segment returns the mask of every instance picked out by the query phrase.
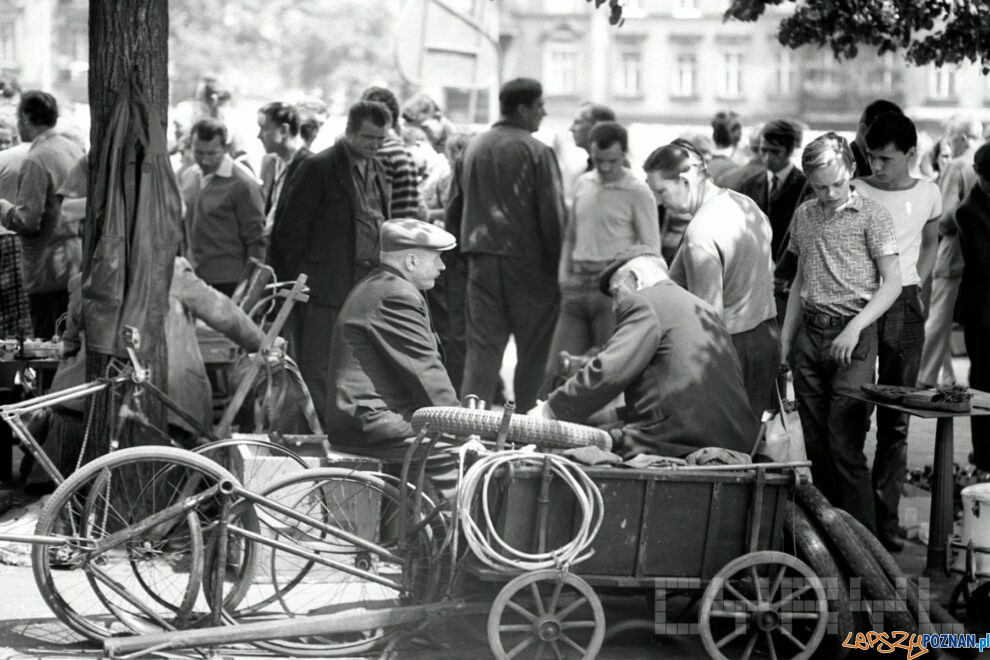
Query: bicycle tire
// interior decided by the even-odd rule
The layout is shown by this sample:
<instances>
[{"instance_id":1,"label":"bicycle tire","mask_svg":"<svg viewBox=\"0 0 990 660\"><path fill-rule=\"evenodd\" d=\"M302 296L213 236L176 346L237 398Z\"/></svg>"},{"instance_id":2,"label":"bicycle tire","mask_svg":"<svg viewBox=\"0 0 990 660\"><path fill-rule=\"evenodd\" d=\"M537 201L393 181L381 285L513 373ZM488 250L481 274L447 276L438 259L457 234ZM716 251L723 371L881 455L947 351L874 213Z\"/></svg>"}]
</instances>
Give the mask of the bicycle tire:
<instances>
[{"instance_id":1,"label":"bicycle tire","mask_svg":"<svg viewBox=\"0 0 990 660\"><path fill-rule=\"evenodd\" d=\"M511 416L506 440L518 444L534 444L541 447L559 449L595 446L605 451L610 451L612 447L612 438L607 432L597 428L573 423L546 419L519 414ZM451 406L422 407L412 415L412 426L418 430L428 423L432 430L459 436L477 435L483 438L493 439L497 437L503 418L502 412L471 409Z\"/></svg>"},{"instance_id":2,"label":"bicycle tire","mask_svg":"<svg viewBox=\"0 0 990 660\"><path fill-rule=\"evenodd\" d=\"M263 564L267 564L272 587L263 590L256 584L251 599L245 599L238 610L224 610L224 621L229 624L267 618L293 618L315 612L342 611L356 607L371 608L434 600L438 590L438 574L434 567L437 542L432 524L418 527L396 553L404 557L404 564L389 563L386 558L344 541L311 524L288 517L258 502L255 506L266 537L293 544L319 556L342 563L353 562L353 566L410 586L409 593L397 592L336 568L274 548L260 550ZM341 528L392 550L399 546L398 539L381 539L382 534L394 533L394 517L401 514L398 491L383 479L371 474L340 468L321 468L289 475L265 489L261 494L316 522ZM377 629L346 634L254 642L259 648L291 656L328 657L368 652L386 642L398 629ZM370 521L366 516L368 508L377 506L380 520ZM405 505L412 512L412 501Z\"/></svg>"},{"instance_id":3,"label":"bicycle tire","mask_svg":"<svg viewBox=\"0 0 990 660\"><path fill-rule=\"evenodd\" d=\"M886 601L887 605L882 613L884 618L884 629L892 632L900 630L917 630L917 624L903 599L899 598L879 563L863 546L858 536L845 522L818 489L811 484L802 484L796 490L798 501L809 517L817 523L826 537L837 549L849 568L849 575L862 578L866 593L873 597L874 601Z\"/></svg>"},{"instance_id":4,"label":"bicycle tire","mask_svg":"<svg viewBox=\"0 0 990 660\"><path fill-rule=\"evenodd\" d=\"M78 570L52 570L52 554L46 545L36 544L32 551L33 575L42 598L55 615L71 629L89 639L98 640L120 632L117 620L137 632L173 627L172 614L180 625L195 614L182 611L190 596L190 588L198 590L205 564L201 539L183 538L181 531L175 536L164 536L178 528L165 522L100 555L70 554ZM181 489L169 482L190 475L199 482L197 488L221 481L237 482L233 475L208 459L184 450L158 445L119 450L86 464L59 486L42 509L35 531L36 535L57 535L67 523L70 535L97 540L129 526L169 505L158 497L159 490L170 489L177 497ZM134 559L138 558L151 576L154 570L175 583L175 598L170 598L159 580L137 580L137 589L127 589L153 616L106 588L97 585L97 575L101 572L126 587L136 570ZM97 599L86 593L84 586L96 592ZM153 597L148 591L152 582L157 590Z\"/></svg>"}]
</instances>

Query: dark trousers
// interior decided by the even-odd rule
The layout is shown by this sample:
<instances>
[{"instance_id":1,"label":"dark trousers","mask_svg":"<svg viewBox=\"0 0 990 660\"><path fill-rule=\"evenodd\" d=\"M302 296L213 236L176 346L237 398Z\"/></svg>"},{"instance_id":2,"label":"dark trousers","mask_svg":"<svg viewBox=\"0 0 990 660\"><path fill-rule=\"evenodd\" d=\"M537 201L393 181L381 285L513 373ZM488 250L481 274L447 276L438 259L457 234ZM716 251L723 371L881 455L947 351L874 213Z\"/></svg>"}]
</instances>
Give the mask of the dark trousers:
<instances>
[{"instance_id":1,"label":"dark trousers","mask_svg":"<svg viewBox=\"0 0 990 660\"><path fill-rule=\"evenodd\" d=\"M887 385L914 386L917 380L925 338L924 328L925 322L919 299L919 286L912 285L904 287L898 299L877 322L878 346L878 383ZM909 415L880 406L877 410L877 446L872 471L872 481L876 511L877 532L882 537L893 538L898 532L898 508L907 468L907 443L909 424Z\"/></svg>"},{"instance_id":2,"label":"dark trousers","mask_svg":"<svg viewBox=\"0 0 990 660\"><path fill-rule=\"evenodd\" d=\"M566 287L561 290L560 310L555 326L547 361L543 396L553 390L553 381L558 376L560 352L565 351L572 355L581 355L586 353L593 347L601 348L611 336L615 327L615 317L612 308L612 299L599 291L596 275L593 281L590 279L580 285Z\"/></svg>"},{"instance_id":3,"label":"dark trousers","mask_svg":"<svg viewBox=\"0 0 990 660\"><path fill-rule=\"evenodd\" d=\"M66 313L68 309L69 296L67 290L41 293L32 293L28 295L30 313L34 337L49 340L57 333L57 322L60 316Z\"/></svg>"},{"instance_id":4,"label":"dark trousers","mask_svg":"<svg viewBox=\"0 0 990 660\"><path fill-rule=\"evenodd\" d=\"M516 405L521 412L533 407L542 381L556 317L559 294L555 270L528 259L479 254L469 256L467 350L462 390L463 394L475 394L485 401L491 402L496 392L504 350L510 334L515 337L518 353L514 382Z\"/></svg>"},{"instance_id":5,"label":"dark trousers","mask_svg":"<svg viewBox=\"0 0 990 660\"><path fill-rule=\"evenodd\" d=\"M465 360L466 340L465 336L467 323L466 312L467 280L467 256L446 252L442 254L446 269L438 279L435 286L426 292L434 329L438 336L442 347L446 369L456 392L460 395Z\"/></svg>"},{"instance_id":6,"label":"dark trousers","mask_svg":"<svg viewBox=\"0 0 990 660\"><path fill-rule=\"evenodd\" d=\"M876 325L872 325L862 332L849 365L839 365L828 355L831 344L844 328L836 327L823 329L811 326L804 320L794 343L794 390L814 482L832 504L849 512L873 532L875 518L869 471L863 449L872 406L846 395L860 393L862 385L873 382L877 351Z\"/></svg>"},{"instance_id":7,"label":"dark trousers","mask_svg":"<svg viewBox=\"0 0 990 660\"><path fill-rule=\"evenodd\" d=\"M964 335L965 343L970 362L969 386L973 388L984 391L990 391L990 344L988 340L990 336L990 327L983 326L968 322L964 327ZM972 436L974 463L977 468L984 471L990 471L990 416L972 416L970 420Z\"/></svg>"},{"instance_id":8,"label":"dark trousers","mask_svg":"<svg viewBox=\"0 0 990 660\"><path fill-rule=\"evenodd\" d=\"M298 351L299 358L298 365L303 379L310 392L321 425L326 429L326 415L330 392L330 381L329 374L331 339L335 323L340 311L339 307L318 304L310 300L302 308L296 318L301 318L301 327L297 329L300 340Z\"/></svg>"},{"instance_id":9,"label":"dark trousers","mask_svg":"<svg viewBox=\"0 0 990 660\"><path fill-rule=\"evenodd\" d=\"M749 331L732 335L732 340L742 368L743 380L752 410L757 419L761 419L764 411L775 407L774 402L774 393L776 378L780 363L780 343L779 328L776 318L770 318Z\"/></svg>"}]
</instances>

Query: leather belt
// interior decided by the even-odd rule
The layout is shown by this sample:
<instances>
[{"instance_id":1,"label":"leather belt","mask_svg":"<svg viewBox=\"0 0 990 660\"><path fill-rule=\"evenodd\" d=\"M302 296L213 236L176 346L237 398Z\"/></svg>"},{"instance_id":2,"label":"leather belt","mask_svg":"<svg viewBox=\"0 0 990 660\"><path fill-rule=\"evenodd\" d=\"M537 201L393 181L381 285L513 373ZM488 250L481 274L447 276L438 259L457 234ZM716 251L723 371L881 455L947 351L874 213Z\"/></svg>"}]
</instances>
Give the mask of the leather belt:
<instances>
[{"instance_id":1,"label":"leather belt","mask_svg":"<svg viewBox=\"0 0 990 660\"><path fill-rule=\"evenodd\" d=\"M804 321L809 325L821 329L826 329L839 327L843 327L854 317L850 316L837 316L828 314L821 312L811 312L805 311L803 314Z\"/></svg>"}]
</instances>

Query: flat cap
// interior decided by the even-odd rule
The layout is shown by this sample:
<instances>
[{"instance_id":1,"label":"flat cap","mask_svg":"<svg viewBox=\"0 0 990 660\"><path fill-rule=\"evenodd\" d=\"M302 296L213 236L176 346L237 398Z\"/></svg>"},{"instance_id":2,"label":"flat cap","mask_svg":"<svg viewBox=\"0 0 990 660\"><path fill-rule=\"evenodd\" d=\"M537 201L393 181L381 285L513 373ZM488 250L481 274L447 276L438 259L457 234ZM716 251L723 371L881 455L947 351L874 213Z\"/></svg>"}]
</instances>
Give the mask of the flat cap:
<instances>
[{"instance_id":1,"label":"flat cap","mask_svg":"<svg viewBox=\"0 0 990 660\"><path fill-rule=\"evenodd\" d=\"M599 287L602 293L611 297L610 286L610 282L615 273L624 265L635 258L646 256L662 258L661 253L655 248L640 243L621 249L613 258L602 272L599 281Z\"/></svg>"},{"instance_id":2,"label":"flat cap","mask_svg":"<svg viewBox=\"0 0 990 660\"><path fill-rule=\"evenodd\" d=\"M414 219L397 219L384 222L381 229L381 251L389 252L413 248L422 248L443 251L456 247L456 239L452 234L432 224Z\"/></svg>"}]
</instances>

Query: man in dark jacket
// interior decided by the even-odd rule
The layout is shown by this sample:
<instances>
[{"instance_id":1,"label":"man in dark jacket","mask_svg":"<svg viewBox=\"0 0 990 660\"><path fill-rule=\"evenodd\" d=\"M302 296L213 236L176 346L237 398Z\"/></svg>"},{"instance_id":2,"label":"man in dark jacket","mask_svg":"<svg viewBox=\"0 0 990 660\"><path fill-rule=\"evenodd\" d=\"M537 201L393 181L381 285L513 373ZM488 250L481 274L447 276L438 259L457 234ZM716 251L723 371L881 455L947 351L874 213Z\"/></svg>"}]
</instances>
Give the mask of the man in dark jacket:
<instances>
[{"instance_id":1,"label":"man in dark jacket","mask_svg":"<svg viewBox=\"0 0 990 660\"><path fill-rule=\"evenodd\" d=\"M969 386L984 391L990 390L990 345L987 340L990 335L990 144L985 143L974 154L974 166L977 176L977 183L955 211L955 220L958 227L958 238L964 263L956 309L956 320L963 324L966 349L971 363ZM990 471L990 447L986 444L990 435L990 418L983 416L972 416L971 421L973 444L973 462L981 470Z\"/></svg>"},{"instance_id":2,"label":"man in dark jacket","mask_svg":"<svg viewBox=\"0 0 990 660\"><path fill-rule=\"evenodd\" d=\"M286 199L275 223L271 252L272 266L280 280L295 280L301 272L309 276L310 298L299 318L300 344L297 348L300 370L313 398L321 422L325 422L328 396L329 339L341 306L355 284L379 264L380 226L389 216L389 192L383 167L375 156L392 122L388 110L379 103L363 101L351 106L344 138L333 146L303 161L283 194Z\"/></svg>"},{"instance_id":3,"label":"man in dark jacket","mask_svg":"<svg viewBox=\"0 0 990 660\"><path fill-rule=\"evenodd\" d=\"M560 170L552 150L530 134L538 130L545 113L540 82L529 79L515 79L504 84L499 93L501 118L491 129L474 139L465 151L460 180L447 206L448 216L461 213L461 250L468 258L468 315L465 368L461 390L490 402L495 394L503 354L510 334L514 336L519 353L514 379L516 404L522 409L531 408L541 384L556 317L559 294L556 274L560 255L564 208Z\"/></svg>"},{"instance_id":4,"label":"man in dark jacket","mask_svg":"<svg viewBox=\"0 0 990 660\"><path fill-rule=\"evenodd\" d=\"M600 286L603 292L613 297L618 326L600 353L550 395L541 412L544 417L582 423L621 393L625 393L625 409L619 415L625 423L614 449L622 455L653 454L682 457L700 448L716 446L749 454L757 438L758 424L751 410L743 384L741 368L728 331L713 308L669 279L665 262L655 249L638 244L620 252L601 275Z\"/></svg>"},{"instance_id":5,"label":"man in dark jacket","mask_svg":"<svg viewBox=\"0 0 990 660\"><path fill-rule=\"evenodd\" d=\"M342 307L333 334L330 352L330 375L333 386L328 404L328 437L332 443L354 453L392 460L402 460L406 450L406 441L415 434L410 422L412 413L423 406L457 406L458 399L442 362L438 341L432 327L423 292L433 287L444 266L439 254L456 246L453 235L429 223L407 219L385 222L382 228L381 265L355 287Z\"/></svg>"}]
</instances>

